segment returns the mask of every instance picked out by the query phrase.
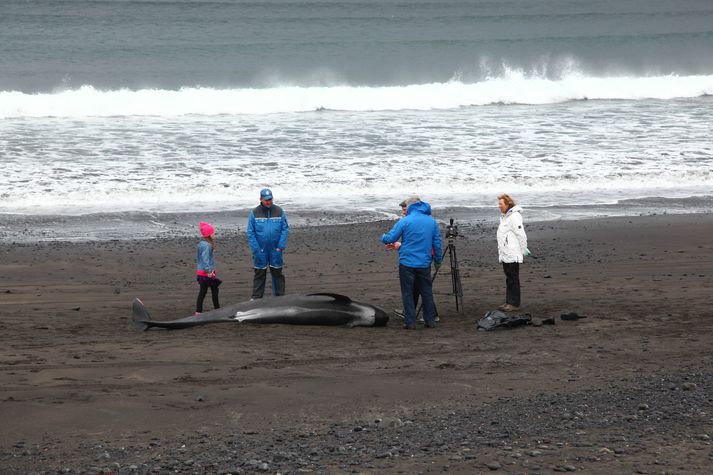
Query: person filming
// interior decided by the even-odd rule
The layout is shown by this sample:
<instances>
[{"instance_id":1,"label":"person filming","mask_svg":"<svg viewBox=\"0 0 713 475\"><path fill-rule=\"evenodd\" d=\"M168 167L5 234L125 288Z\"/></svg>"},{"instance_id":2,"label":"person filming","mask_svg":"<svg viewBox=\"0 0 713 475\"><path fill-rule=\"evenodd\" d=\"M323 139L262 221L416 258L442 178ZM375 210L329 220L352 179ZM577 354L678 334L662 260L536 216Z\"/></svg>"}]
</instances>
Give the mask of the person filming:
<instances>
[{"instance_id":1,"label":"person filming","mask_svg":"<svg viewBox=\"0 0 713 475\"><path fill-rule=\"evenodd\" d=\"M399 249L399 275L404 311L405 329L415 329L416 323L416 308L414 300L414 288L417 288L421 295L424 312L425 327L430 328L435 327L435 311L430 270L431 262L434 261L436 268L440 268L442 256L441 239L437 223L427 212L431 206L415 197L410 197L405 202L407 209L406 216L398 221L390 231L382 236L382 242L387 245L393 244L401 238L401 245Z\"/></svg>"}]
</instances>

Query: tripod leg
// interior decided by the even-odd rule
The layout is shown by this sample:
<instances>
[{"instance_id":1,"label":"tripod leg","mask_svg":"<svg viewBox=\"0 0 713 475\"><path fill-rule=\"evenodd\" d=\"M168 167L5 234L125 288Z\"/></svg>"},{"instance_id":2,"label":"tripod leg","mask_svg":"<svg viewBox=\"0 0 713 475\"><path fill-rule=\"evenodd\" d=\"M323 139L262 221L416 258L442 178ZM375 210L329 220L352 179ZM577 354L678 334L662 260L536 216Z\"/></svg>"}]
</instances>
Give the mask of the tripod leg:
<instances>
[{"instance_id":1,"label":"tripod leg","mask_svg":"<svg viewBox=\"0 0 713 475\"><path fill-rule=\"evenodd\" d=\"M417 310L416 311L416 319L417 323L420 313L422 309L422 305L423 304L419 305L420 290L415 284L414 289L414 305Z\"/></svg>"},{"instance_id":2,"label":"tripod leg","mask_svg":"<svg viewBox=\"0 0 713 475\"><path fill-rule=\"evenodd\" d=\"M456 273L455 269L456 269L455 265L456 261L454 260L455 252L454 248L449 246L449 257L451 272L451 280L452 292L455 298L456 307L456 311L459 312L460 310L459 306L459 302L456 285Z\"/></svg>"},{"instance_id":3,"label":"tripod leg","mask_svg":"<svg viewBox=\"0 0 713 475\"><path fill-rule=\"evenodd\" d=\"M434 282L440 270L440 266L438 269L436 269L431 279L432 284ZM449 252L447 247L442 254L441 263L445 258L446 254ZM416 319L419 316L422 309L422 305L417 307ZM434 305L435 307L435 303L434 301ZM437 312L436 310L436 314L437 316Z\"/></svg>"},{"instance_id":4,"label":"tripod leg","mask_svg":"<svg viewBox=\"0 0 713 475\"><path fill-rule=\"evenodd\" d=\"M462 307L462 287L459 270L455 245L450 242L448 248L451 271L452 290L455 300L457 312L460 312Z\"/></svg>"}]
</instances>

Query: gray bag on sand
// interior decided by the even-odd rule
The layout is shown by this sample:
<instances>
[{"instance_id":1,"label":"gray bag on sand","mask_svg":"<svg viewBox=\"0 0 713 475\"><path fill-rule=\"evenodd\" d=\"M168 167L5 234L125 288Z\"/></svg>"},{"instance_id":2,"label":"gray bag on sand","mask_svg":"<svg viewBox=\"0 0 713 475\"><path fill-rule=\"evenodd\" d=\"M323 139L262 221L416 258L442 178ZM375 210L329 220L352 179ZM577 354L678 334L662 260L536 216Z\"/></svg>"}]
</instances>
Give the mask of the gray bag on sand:
<instances>
[{"instance_id":1,"label":"gray bag on sand","mask_svg":"<svg viewBox=\"0 0 713 475\"><path fill-rule=\"evenodd\" d=\"M530 314L509 315L499 310L490 310L477 323L478 329L488 331L501 328L510 328L528 324L532 321Z\"/></svg>"}]
</instances>

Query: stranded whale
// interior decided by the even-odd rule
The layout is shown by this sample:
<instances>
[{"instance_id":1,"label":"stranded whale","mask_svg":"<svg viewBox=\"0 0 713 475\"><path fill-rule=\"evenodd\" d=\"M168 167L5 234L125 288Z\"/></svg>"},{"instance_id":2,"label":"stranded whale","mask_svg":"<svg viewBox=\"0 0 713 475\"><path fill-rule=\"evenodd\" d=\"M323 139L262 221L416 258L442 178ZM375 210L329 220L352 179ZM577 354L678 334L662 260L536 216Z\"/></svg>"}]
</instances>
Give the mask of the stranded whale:
<instances>
[{"instance_id":1,"label":"stranded whale","mask_svg":"<svg viewBox=\"0 0 713 475\"><path fill-rule=\"evenodd\" d=\"M244 302L176 320L166 321L156 321L152 319L142 302L138 298L133 301L133 325L142 331L152 327L178 329L212 323L234 322L241 323L275 323L313 325L380 326L385 326L390 318L383 310L373 305L352 301L349 297L330 293L316 293L303 295L289 295Z\"/></svg>"}]
</instances>

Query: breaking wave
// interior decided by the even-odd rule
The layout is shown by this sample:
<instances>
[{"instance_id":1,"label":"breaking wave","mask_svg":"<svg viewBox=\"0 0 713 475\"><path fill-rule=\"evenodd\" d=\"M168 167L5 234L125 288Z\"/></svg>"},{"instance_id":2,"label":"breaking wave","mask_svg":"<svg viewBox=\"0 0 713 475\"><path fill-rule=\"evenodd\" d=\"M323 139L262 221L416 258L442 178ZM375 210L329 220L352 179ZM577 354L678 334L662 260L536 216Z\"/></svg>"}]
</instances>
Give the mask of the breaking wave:
<instances>
[{"instance_id":1,"label":"breaking wave","mask_svg":"<svg viewBox=\"0 0 713 475\"><path fill-rule=\"evenodd\" d=\"M176 90L150 89L132 90L128 89L102 90L88 85L79 88L45 93L29 94L17 91L0 91L0 118L49 117L73 117L145 116L172 117L186 115L228 115L286 113L328 110L352 111L415 110L443 110L494 104L549 104L581 100L628 100L688 98L713 95L713 75L670 75L635 77L593 77L574 73L555 79L531 76L519 71L509 71L502 76L471 83L456 80L442 83L374 87L360 86L304 87L294 86L224 89L197 87L187 87Z\"/></svg>"}]
</instances>

